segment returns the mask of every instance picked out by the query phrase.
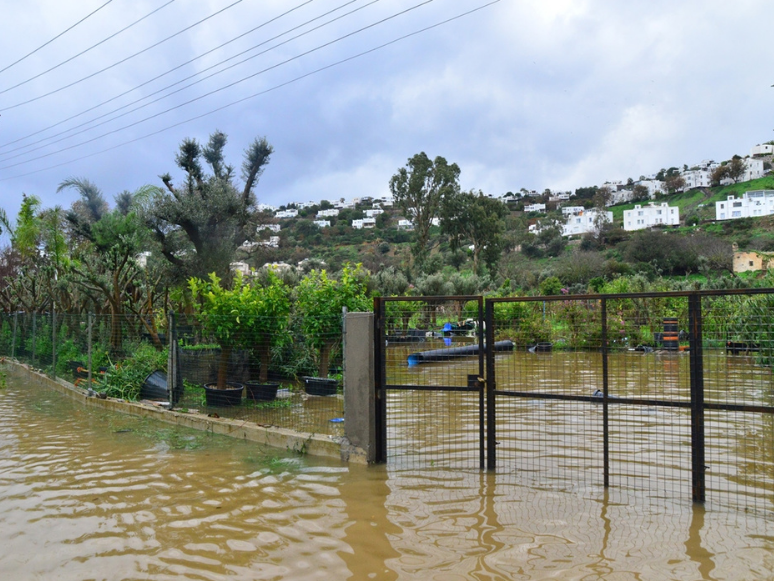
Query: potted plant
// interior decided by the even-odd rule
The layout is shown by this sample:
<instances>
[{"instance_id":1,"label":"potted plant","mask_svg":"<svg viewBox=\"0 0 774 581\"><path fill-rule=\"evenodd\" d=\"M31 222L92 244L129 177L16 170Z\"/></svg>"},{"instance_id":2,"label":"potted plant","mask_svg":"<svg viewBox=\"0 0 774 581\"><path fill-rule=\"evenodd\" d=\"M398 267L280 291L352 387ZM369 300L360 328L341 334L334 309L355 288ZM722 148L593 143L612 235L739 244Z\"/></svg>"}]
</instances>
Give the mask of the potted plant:
<instances>
[{"instance_id":1,"label":"potted plant","mask_svg":"<svg viewBox=\"0 0 774 581\"><path fill-rule=\"evenodd\" d=\"M249 324L255 317L256 304L254 290L244 279L240 273L236 274L232 289L227 289L221 284L221 280L215 273L211 273L208 282L193 278L188 281L194 299L199 299L197 318L204 332L213 337L220 347L220 355L216 384L204 384L207 405L218 406L239 405L244 387L241 383L227 381L228 365L231 354L234 349L245 345L250 340Z\"/></svg>"},{"instance_id":2,"label":"potted plant","mask_svg":"<svg viewBox=\"0 0 774 581\"><path fill-rule=\"evenodd\" d=\"M258 380L245 382L246 396L249 400L258 401L270 401L276 398L279 383L273 382L268 382L268 377L272 347L282 344L286 337L290 311L290 292L288 287L279 277L273 269L267 269L265 278L261 283L253 285L253 300L251 304L251 318L248 324L248 328L253 349L259 358L260 368Z\"/></svg>"},{"instance_id":3,"label":"potted plant","mask_svg":"<svg viewBox=\"0 0 774 581\"><path fill-rule=\"evenodd\" d=\"M328 378L329 363L331 353L341 339L342 325L342 311L344 307L353 312L370 310L370 303L367 294L367 272L359 265L353 268L349 265L345 265L338 280L329 278L325 270L314 270L302 279L297 288L296 295L296 304L300 321L300 325L306 341L317 351L318 377L304 377L306 392L315 395L331 395L336 393L337 380Z\"/></svg>"}]
</instances>

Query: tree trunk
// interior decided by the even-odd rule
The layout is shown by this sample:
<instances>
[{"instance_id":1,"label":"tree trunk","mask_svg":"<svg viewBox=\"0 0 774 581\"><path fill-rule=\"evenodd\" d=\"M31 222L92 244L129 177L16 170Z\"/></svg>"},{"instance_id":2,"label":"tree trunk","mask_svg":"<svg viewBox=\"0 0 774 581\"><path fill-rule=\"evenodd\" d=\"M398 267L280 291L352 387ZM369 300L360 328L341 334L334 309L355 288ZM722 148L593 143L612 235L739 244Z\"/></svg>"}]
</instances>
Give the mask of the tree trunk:
<instances>
[{"instance_id":1,"label":"tree trunk","mask_svg":"<svg viewBox=\"0 0 774 581\"><path fill-rule=\"evenodd\" d=\"M329 360L330 356L330 352L334 344L330 342L325 342L322 346L320 352L320 359L318 373L318 377L327 378L328 374Z\"/></svg>"},{"instance_id":2,"label":"tree trunk","mask_svg":"<svg viewBox=\"0 0 774 581\"><path fill-rule=\"evenodd\" d=\"M260 357L260 372L259 379L261 383L266 383L268 380L268 372L271 359L271 353L269 344L262 344L259 349Z\"/></svg>"},{"instance_id":3,"label":"tree trunk","mask_svg":"<svg viewBox=\"0 0 774 581\"><path fill-rule=\"evenodd\" d=\"M219 365L218 369L217 386L218 389L225 389L227 380L228 365L232 350L232 347L221 347L221 352Z\"/></svg>"}]
</instances>

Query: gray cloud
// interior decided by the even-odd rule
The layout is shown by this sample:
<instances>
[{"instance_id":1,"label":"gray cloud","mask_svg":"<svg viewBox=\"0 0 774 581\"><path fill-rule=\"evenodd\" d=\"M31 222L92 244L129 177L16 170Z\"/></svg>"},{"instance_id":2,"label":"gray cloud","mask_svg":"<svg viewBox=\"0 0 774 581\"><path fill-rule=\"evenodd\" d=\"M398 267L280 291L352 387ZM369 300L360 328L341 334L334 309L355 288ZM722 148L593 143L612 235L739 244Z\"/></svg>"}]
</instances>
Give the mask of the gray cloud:
<instances>
[{"instance_id":1,"label":"gray cloud","mask_svg":"<svg viewBox=\"0 0 774 581\"><path fill-rule=\"evenodd\" d=\"M759 2L707 2L504 1L467 17L210 115L108 152L78 159L205 113L484 3L480 0L436 0L401 17L262 74L223 91L84 146L31 163L0 170L0 206L15 215L23 192L39 195L47 205L72 203L72 193L55 194L57 183L69 176L85 176L99 184L108 195L158 181L157 174L176 171L172 158L184 136L204 140L215 127L229 134L228 154L235 163L253 136L265 135L277 150L256 191L262 201L279 204L294 200L348 197L385 192L390 175L418 150L442 156L461 165L463 186L499 193L520 188L571 188L658 171L660 167L713 158L722 160L772 138L769 32L774 6ZM0 144L22 137L147 80L289 9L289 2L245 0L232 9L152 51L56 95L0 113ZM232 3L228 0L177 0L153 17L86 55L27 85L0 95L0 109L34 97L108 65ZM157 113L266 68L417 3L385 0L123 119L29 156L44 154ZM0 67L35 48L102 3L98 0L70 2L31 0L5 6L0 32L6 48ZM0 91L81 50L163 4L164 0L117 1L45 49L0 75ZM317 0L286 17L164 78L167 85L345 2ZM162 86L156 83L116 101L121 106ZM0 167L26 158L4 162L9 148L0 148ZM358 0L339 13L368 3Z\"/></svg>"}]
</instances>

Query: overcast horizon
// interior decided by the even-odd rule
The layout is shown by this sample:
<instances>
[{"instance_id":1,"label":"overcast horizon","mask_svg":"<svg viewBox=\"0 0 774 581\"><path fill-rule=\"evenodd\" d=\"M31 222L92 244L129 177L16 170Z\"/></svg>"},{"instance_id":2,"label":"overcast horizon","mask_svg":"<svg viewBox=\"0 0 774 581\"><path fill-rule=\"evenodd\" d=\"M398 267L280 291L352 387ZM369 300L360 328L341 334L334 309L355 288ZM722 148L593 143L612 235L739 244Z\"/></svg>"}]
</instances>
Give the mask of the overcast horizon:
<instances>
[{"instance_id":1,"label":"overcast horizon","mask_svg":"<svg viewBox=\"0 0 774 581\"><path fill-rule=\"evenodd\" d=\"M719 2L501 1L355 58L360 54L488 4L489 0L313 0L292 2L245 0L106 0L5 2L0 30L0 205L14 218L24 193L37 195L46 206L70 207L76 192L55 193L64 178L85 177L98 184L111 204L115 193L161 182L156 176L168 172L178 181L182 172L173 164L178 145L187 136L205 142L215 128L228 134L227 161L239 168L243 151L255 136L265 136L276 150L255 191L259 202L278 206L289 202L385 195L391 175L419 150L460 165L462 186L498 195L519 188L565 190L654 173L661 168L748 154L752 146L772 139L773 74L767 57L774 4L757 1ZM34 143L124 106L120 111L76 130L82 133ZM44 72L144 17L139 23L48 73ZM254 55L259 55L210 78L204 77ZM166 90L161 89L209 68L214 68ZM52 42L53 38L94 11L92 15ZM49 128L94 106L95 110Z\"/></svg>"}]
</instances>

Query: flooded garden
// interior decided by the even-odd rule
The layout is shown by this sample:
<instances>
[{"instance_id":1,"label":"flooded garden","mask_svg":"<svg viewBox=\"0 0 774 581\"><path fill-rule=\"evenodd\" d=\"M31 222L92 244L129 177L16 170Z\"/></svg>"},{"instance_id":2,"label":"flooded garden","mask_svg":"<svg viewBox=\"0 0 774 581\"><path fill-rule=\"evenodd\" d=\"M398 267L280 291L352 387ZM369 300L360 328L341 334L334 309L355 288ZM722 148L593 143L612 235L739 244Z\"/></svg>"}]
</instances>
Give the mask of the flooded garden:
<instances>
[{"instance_id":1,"label":"flooded garden","mask_svg":"<svg viewBox=\"0 0 774 581\"><path fill-rule=\"evenodd\" d=\"M511 470L482 471L444 466L442 462L418 464L398 460L380 466L362 467L266 448L261 445L158 424L150 420L85 408L38 384L21 382L11 375L0 393L0 568L10 579L347 579L768 579L774 566L774 521L763 511L695 505L680 497L634 494L633 489L590 490L531 480ZM465 425L476 409L443 394L416 419L446 418L443 425L424 434L412 430L412 451L422 454L435 448L444 427ZM401 432L407 437L414 398L408 393L391 394L395 425L391 446L397 451ZM587 456L566 449L563 469ZM633 451L628 464L648 461ZM532 433L552 433L560 439L560 429ZM655 431L666 429L668 421L661 421ZM550 420L549 406L540 413Z\"/></svg>"}]
</instances>

